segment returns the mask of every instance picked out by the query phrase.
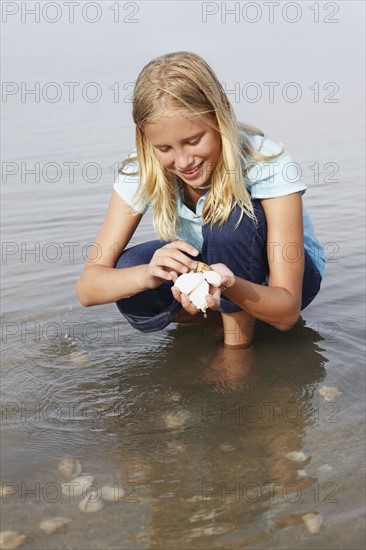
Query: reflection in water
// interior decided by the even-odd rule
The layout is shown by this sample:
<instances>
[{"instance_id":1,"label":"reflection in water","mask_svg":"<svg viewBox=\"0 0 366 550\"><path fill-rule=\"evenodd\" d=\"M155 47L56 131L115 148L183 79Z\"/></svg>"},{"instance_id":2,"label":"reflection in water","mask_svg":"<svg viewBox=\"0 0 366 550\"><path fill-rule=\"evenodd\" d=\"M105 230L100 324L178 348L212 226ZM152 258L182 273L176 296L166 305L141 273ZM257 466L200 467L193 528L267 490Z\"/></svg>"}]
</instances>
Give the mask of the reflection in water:
<instances>
[{"instance_id":1,"label":"reflection in water","mask_svg":"<svg viewBox=\"0 0 366 550\"><path fill-rule=\"evenodd\" d=\"M256 360L256 346L251 346L250 348L241 350L239 349L229 349L222 347L218 350L210 365L202 372L202 378L206 381L212 383L215 391L222 394L226 394L236 390L242 390L257 386L262 380L261 371Z\"/></svg>"},{"instance_id":2,"label":"reflection in water","mask_svg":"<svg viewBox=\"0 0 366 550\"><path fill-rule=\"evenodd\" d=\"M166 548L206 548L212 545L246 545L264 542L285 526L297 524L303 514L316 511L309 495L318 478L307 471L311 461L311 454L305 443L307 429L317 423L322 412L316 388L323 377L325 359L319 346L321 336L301 323L291 333L279 333L264 325L257 331L255 345L245 350L224 349L219 345L214 332L202 342L202 335L194 325L174 327L172 339L168 329L164 342L138 354L125 353L113 359L95 358L90 347L88 359L75 346L69 346L61 367L55 368L52 388L46 388L45 407L51 396L67 403L74 417L40 417L38 425L31 423L26 427L32 434L32 448L30 454L35 462L48 463L44 470L49 475L59 459L68 456L79 458L84 471L93 475L97 486L118 484L126 489L124 502L108 504L93 519L104 527L114 513L129 525L125 546L105 538L111 548L128 548L131 542L161 549L161 540ZM76 514L79 528L85 529L89 520L75 512L78 503L61 502L58 509L52 508L53 515ZM77 548L73 528L69 526L64 539ZM36 536L34 547L44 548ZM28 467L30 478L38 475ZM61 356L53 343L53 354ZM47 453L42 436L50 447ZM62 342L62 355L67 350Z\"/></svg>"},{"instance_id":3,"label":"reflection in water","mask_svg":"<svg viewBox=\"0 0 366 550\"><path fill-rule=\"evenodd\" d=\"M210 383L213 391L202 404L202 425L188 439L184 452L175 455L174 465L159 464L157 477L166 479L178 471L185 477L179 483L185 489L183 499L185 504L176 515L174 525L180 525L179 545L168 524L172 514L170 502L162 499L155 505L151 523L151 535L155 547L159 548L159 541L165 540L171 548L178 548L183 539L188 548L194 539L195 547L207 547L208 536L216 535L217 544L227 544L241 541L245 545L258 543L267 539L276 527L276 519L289 514L298 501L298 512L305 505L303 491L316 482L316 478L307 474L305 469L312 457L294 461L286 457L293 451L301 451L306 428L314 423L314 388L324 375L324 358L319 347L313 343L318 338L315 332L302 327L301 338L289 345L289 338L295 338L296 330L285 341L282 333L273 333L272 346L261 346L259 335L255 345L246 350L218 349L209 366L203 369L202 378Z\"/></svg>"},{"instance_id":4,"label":"reflection in water","mask_svg":"<svg viewBox=\"0 0 366 550\"><path fill-rule=\"evenodd\" d=\"M306 530L302 515L318 511L315 496L320 489L311 449L306 441L308 431L331 413L318 393L318 386L325 375L322 336L300 323L291 333L281 333L259 323L254 345L245 351L221 348L221 334L195 326L173 326L159 336L144 337L134 334L124 347L120 342L91 343L88 347L76 334L73 343L63 341L41 342L36 353L33 345L23 346L20 368L31 369L35 380L24 375L24 385L18 385L16 391L27 407L27 422L20 421L14 410L7 409L6 439L10 438L10 455L16 451L16 441L30 440L23 463L9 460L7 479L19 484L25 479L30 486L65 481L57 470L58 460L68 457L80 459L83 473L91 474L98 487L117 484L124 487L126 496L121 503L108 503L91 519L78 508L79 500L70 502L63 494L58 502L41 501L28 512L29 529L33 529L33 548L60 548L60 539L42 540L34 525L50 516L74 517L75 523L68 524L66 533L56 535L71 547L107 548L156 547L181 548L185 547L206 548L216 544L226 546L268 544L289 526L291 530ZM12 528L19 513L21 496L20 492L8 497L4 511L6 525ZM86 538L90 525L98 525L104 538ZM37 358L37 369L26 361L27 355ZM117 540L115 524L116 515L121 529Z\"/></svg>"},{"instance_id":5,"label":"reflection in water","mask_svg":"<svg viewBox=\"0 0 366 550\"><path fill-rule=\"evenodd\" d=\"M133 406L124 408L119 423L113 427L113 449L106 450L118 463L115 470L120 481L136 488L139 501L153 499L150 521L149 536L151 547L160 548L162 539L166 548L192 548L192 539L195 548L207 548L213 538L217 544L243 543L250 544L266 540L277 529L291 523L287 516L312 512L314 507L306 492L318 480L305 470L312 458L303 448L307 428L315 424L319 417L319 405L315 389L323 377L325 360L317 343L322 338L314 331L301 325L290 334L272 333L271 337L258 335L255 345L246 350L233 350L222 348L205 350L205 355L195 357L195 350L186 345L190 330L177 328L174 342L152 358L154 363L145 375L150 377L151 389L146 393L141 371L133 373L133 366L123 372L120 381L121 397L128 387L135 387L136 396ZM140 378L140 386L136 385L136 378Z\"/></svg>"}]
</instances>

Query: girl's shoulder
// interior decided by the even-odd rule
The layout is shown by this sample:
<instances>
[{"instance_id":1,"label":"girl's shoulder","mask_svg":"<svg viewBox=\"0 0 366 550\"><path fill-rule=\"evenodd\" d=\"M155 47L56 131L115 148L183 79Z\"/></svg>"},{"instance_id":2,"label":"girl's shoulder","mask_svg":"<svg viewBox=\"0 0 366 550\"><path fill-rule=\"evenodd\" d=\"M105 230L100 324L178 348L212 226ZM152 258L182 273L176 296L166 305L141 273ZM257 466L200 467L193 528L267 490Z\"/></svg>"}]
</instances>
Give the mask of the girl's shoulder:
<instances>
[{"instance_id":1,"label":"girl's shoulder","mask_svg":"<svg viewBox=\"0 0 366 550\"><path fill-rule=\"evenodd\" d=\"M283 144L275 142L266 136L242 130L240 132L252 153L247 159L248 163L246 174L246 185L251 194L252 198L258 199L273 198L282 196L297 192L304 193L307 188L302 179L302 171L300 166L296 163L288 152L284 149Z\"/></svg>"},{"instance_id":2,"label":"girl's shoulder","mask_svg":"<svg viewBox=\"0 0 366 550\"><path fill-rule=\"evenodd\" d=\"M118 173L118 177L114 184L114 189L121 198L134 210L142 214L146 213L147 207L140 210L136 196L139 187L138 162L136 154L138 152L133 151L121 165Z\"/></svg>"},{"instance_id":3,"label":"girl's shoulder","mask_svg":"<svg viewBox=\"0 0 366 550\"><path fill-rule=\"evenodd\" d=\"M283 145L272 140L267 136L254 133L250 132L251 131L241 129L239 133L241 137L245 139L253 150L262 154L262 155L270 157L271 156L278 155L283 149Z\"/></svg>"}]
</instances>

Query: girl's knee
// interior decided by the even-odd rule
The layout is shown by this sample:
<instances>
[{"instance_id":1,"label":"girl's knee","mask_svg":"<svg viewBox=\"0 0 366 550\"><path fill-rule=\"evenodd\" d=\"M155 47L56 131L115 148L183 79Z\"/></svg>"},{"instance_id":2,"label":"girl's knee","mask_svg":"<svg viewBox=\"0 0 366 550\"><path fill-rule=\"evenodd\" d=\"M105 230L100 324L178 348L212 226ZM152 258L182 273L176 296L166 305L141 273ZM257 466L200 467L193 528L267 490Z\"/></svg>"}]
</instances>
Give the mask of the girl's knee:
<instances>
[{"instance_id":1,"label":"girl's knee","mask_svg":"<svg viewBox=\"0 0 366 550\"><path fill-rule=\"evenodd\" d=\"M116 263L115 267L118 268L132 267L149 263L154 253L166 243L159 240L155 240L133 246L125 249L118 259Z\"/></svg>"}]
</instances>

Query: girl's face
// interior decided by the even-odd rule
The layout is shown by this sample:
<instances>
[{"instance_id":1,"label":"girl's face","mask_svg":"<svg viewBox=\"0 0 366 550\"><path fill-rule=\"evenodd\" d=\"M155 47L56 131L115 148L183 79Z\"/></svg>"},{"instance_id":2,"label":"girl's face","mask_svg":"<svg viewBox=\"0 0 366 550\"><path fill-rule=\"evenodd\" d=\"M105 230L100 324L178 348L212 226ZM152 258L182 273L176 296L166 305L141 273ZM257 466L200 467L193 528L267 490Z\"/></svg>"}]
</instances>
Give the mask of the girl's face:
<instances>
[{"instance_id":1,"label":"girl's face","mask_svg":"<svg viewBox=\"0 0 366 550\"><path fill-rule=\"evenodd\" d=\"M193 188L197 188L210 183L211 175L221 153L221 138L219 132L206 123L204 117L185 117L179 115L163 119L156 123L146 124L144 131L147 138L152 144L156 157L169 172L178 176L187 184Z\"/></svg>"}]
</instances>

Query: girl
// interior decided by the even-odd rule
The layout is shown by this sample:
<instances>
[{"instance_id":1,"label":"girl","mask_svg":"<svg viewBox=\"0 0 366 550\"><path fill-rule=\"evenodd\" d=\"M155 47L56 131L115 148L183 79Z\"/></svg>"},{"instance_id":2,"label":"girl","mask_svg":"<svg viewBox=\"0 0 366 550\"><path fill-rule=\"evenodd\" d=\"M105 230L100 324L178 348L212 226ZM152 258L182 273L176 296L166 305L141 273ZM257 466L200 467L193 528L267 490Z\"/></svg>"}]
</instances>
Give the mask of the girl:
<instances>
[{"instance_id":1,"label":"girl","mask_svg":"<svg viewBox=\"0 0 366 550\"><path fill-rule=\"evenodd\" d=\"M238 122L222 86L210 67L198 56L189 52L176 52L156 58L143 68L136 82L133 101L133 118L136 125L136 153L122 164L120 176L115 186L105 220L95 241L102 253L97 262L89 258L77 286L80 303L85 306L114 302L133 327L145 332L161 330L170 323L202 318L187 296L173 286L178 276L196 268L199 259L222 275L222 288L211 288L206 302L212 311L207 320L220 315L224 331L224 347L249 347L253 337L255 319L260 319L284 331L296 324L301 312L318 293L324 268L324 252L315 237L310 219L301 202L306 187L297 174L297 168L290 156L258 130ZM160 239L125 249L149 205L153 207L155 229Z\"/></svg>"}]
</instances>

